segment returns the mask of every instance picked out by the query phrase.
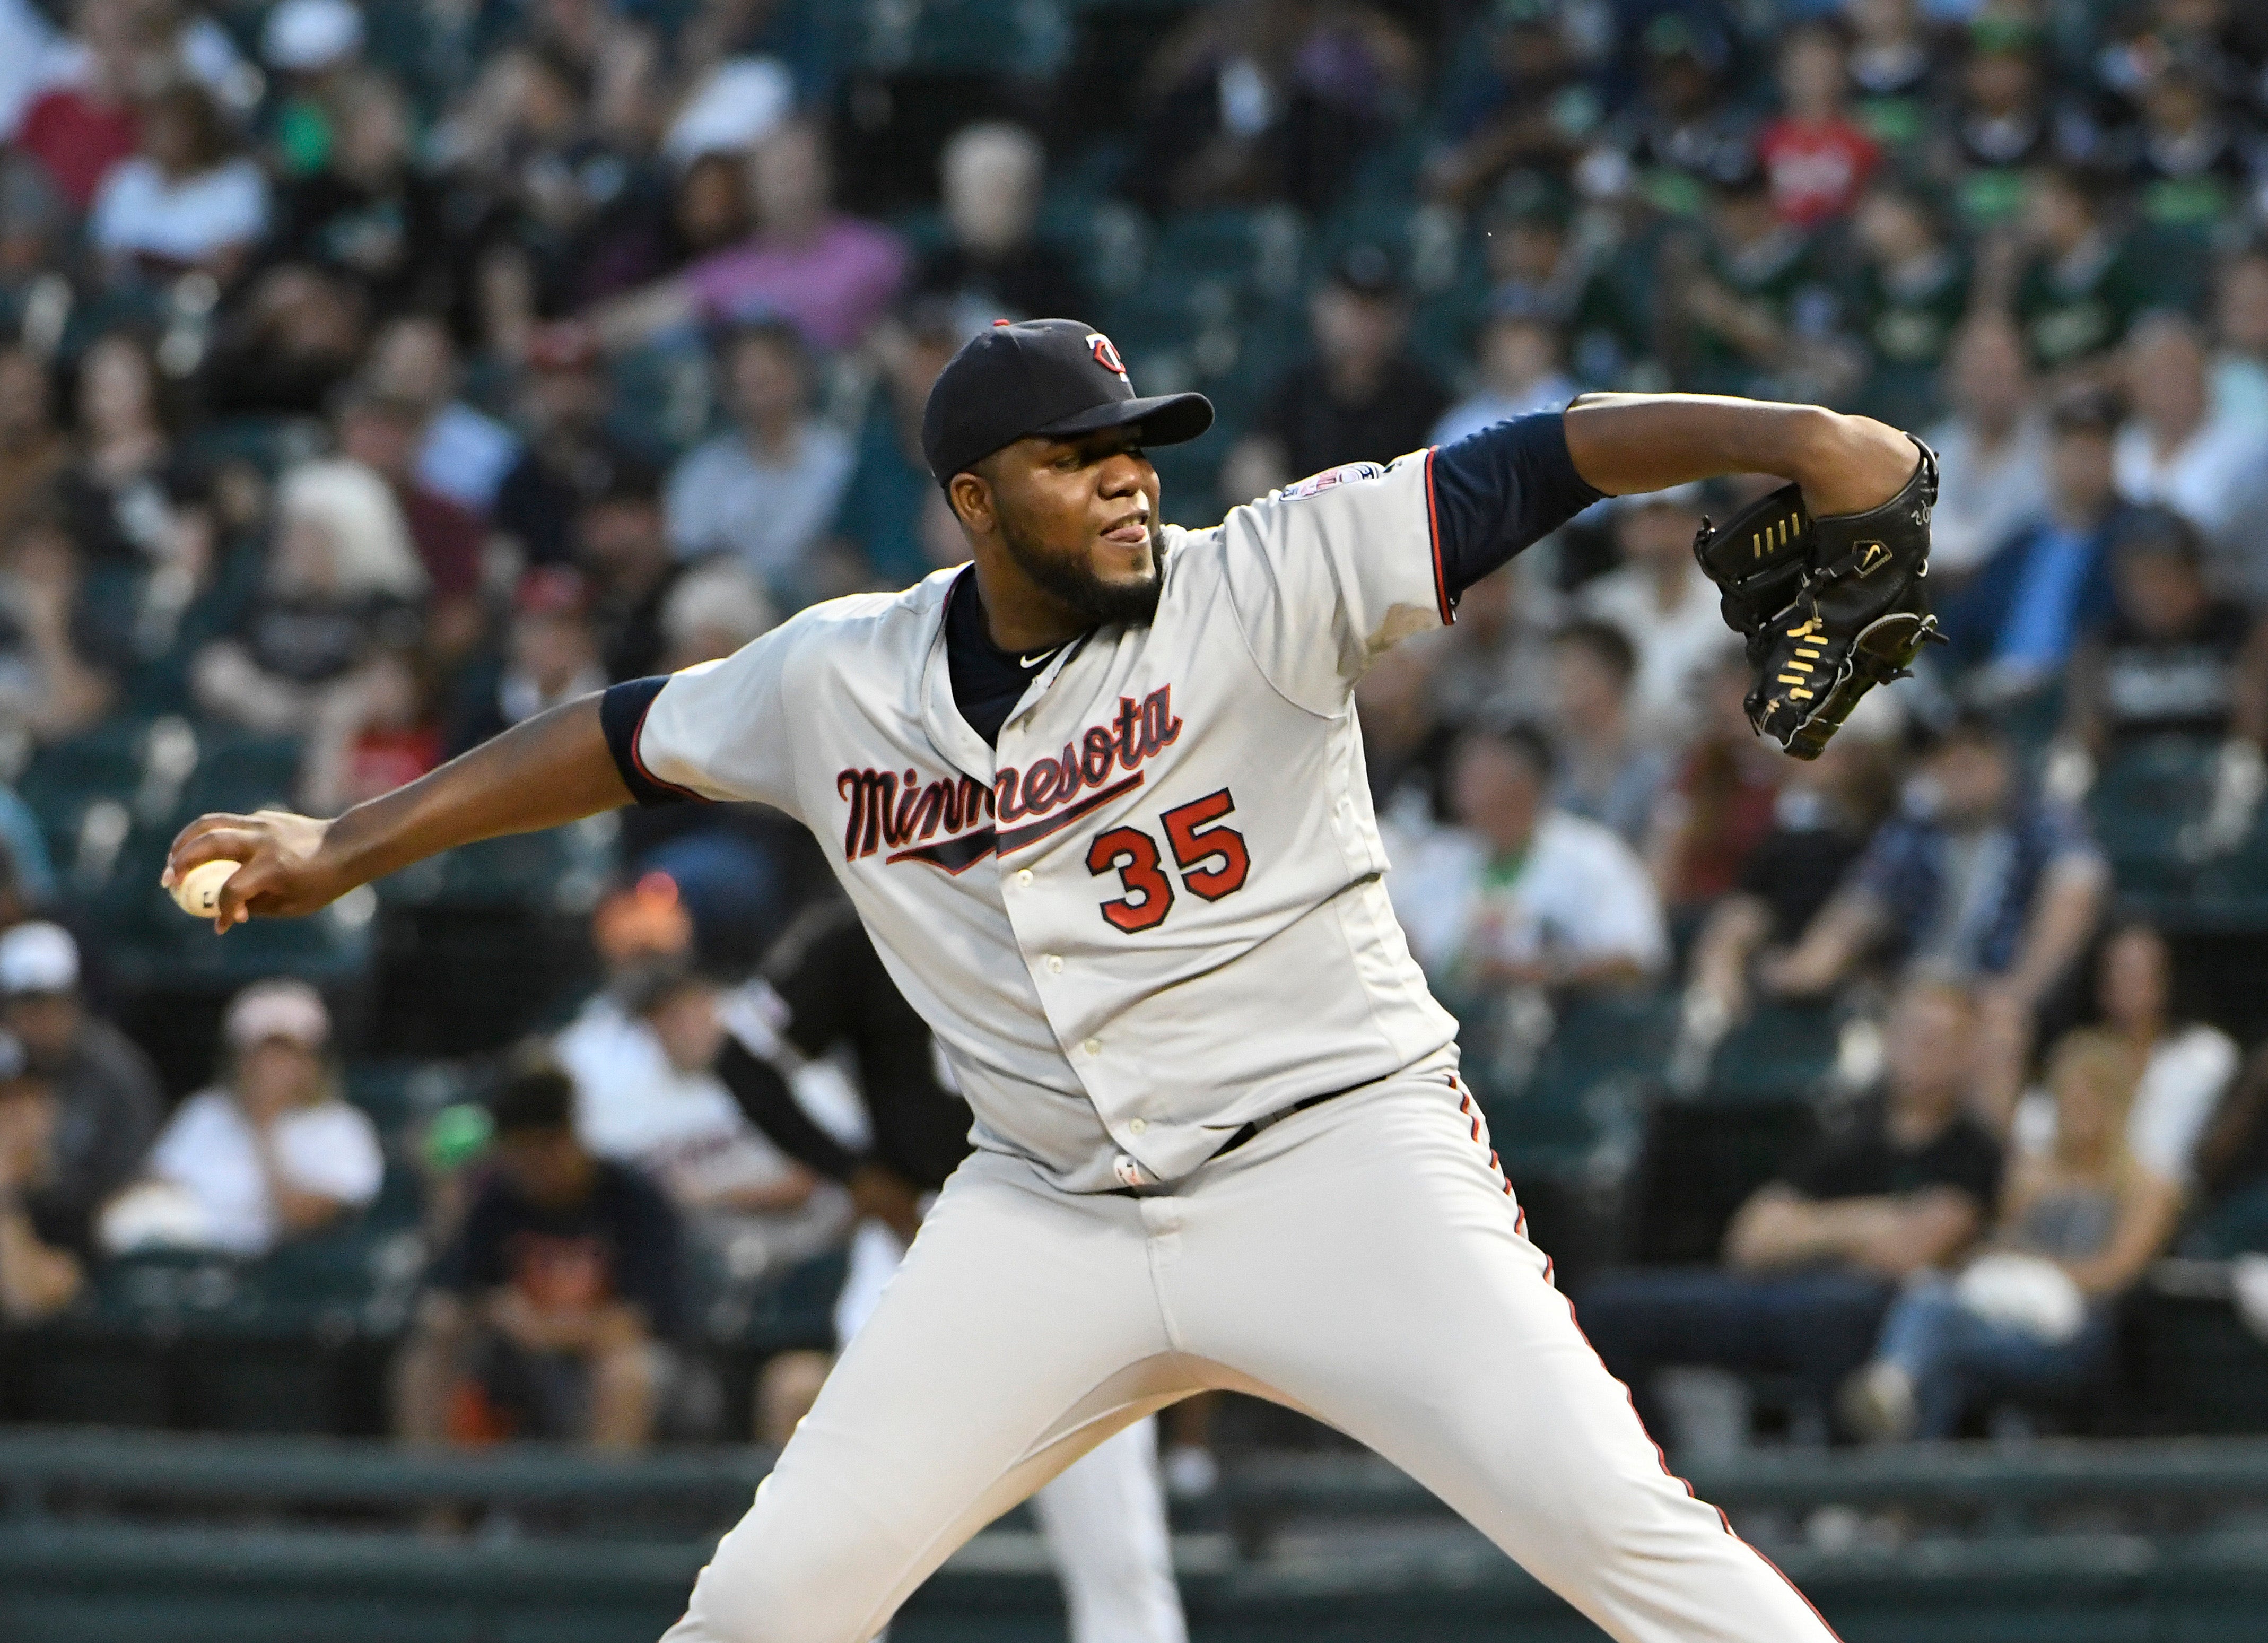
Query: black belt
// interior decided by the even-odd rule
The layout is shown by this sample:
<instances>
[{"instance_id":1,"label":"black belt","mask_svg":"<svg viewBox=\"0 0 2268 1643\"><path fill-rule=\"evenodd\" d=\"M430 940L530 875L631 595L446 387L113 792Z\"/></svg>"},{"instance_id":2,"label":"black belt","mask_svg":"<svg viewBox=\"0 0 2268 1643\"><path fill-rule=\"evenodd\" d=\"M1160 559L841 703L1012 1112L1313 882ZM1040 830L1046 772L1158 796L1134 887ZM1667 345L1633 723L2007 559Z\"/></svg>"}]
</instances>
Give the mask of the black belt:
<instances>
[{"instance_id":1,"label":"black belt","mask_svg":"<svg viewBox=\"0 0 2268 1643\"><path fill-rule=\"evenodd\" d=\"M1358 1084L1303 1099L1262 1117L1247 1123L1232 1134L1211 1157L1217 1159L1230 1153L1253 1139L1267 1129L1299 1113L1362 1087Z\"/></svg>"}]
</instances>

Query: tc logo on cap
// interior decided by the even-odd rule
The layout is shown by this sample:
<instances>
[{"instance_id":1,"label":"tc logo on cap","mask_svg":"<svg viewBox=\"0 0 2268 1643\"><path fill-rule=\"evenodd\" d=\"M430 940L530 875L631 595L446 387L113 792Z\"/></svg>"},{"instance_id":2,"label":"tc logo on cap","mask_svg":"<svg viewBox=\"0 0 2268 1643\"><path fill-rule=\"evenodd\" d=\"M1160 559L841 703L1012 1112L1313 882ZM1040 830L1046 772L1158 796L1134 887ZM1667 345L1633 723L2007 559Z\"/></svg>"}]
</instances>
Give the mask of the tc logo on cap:
<instances>
[{"instance_id":1,"label":"tc logo on cap","mask_svg":"<svg viewBox=\"0 0 2268 1643\"><path fill-rule=\"evenodd\" d=\"M1113 343L1105 335L1098 332L1089 332L1086 339L1092 348L1094 359L1105 368L1123 379L1127 379L1126 368Z\"/></svg>"}]
</instances>

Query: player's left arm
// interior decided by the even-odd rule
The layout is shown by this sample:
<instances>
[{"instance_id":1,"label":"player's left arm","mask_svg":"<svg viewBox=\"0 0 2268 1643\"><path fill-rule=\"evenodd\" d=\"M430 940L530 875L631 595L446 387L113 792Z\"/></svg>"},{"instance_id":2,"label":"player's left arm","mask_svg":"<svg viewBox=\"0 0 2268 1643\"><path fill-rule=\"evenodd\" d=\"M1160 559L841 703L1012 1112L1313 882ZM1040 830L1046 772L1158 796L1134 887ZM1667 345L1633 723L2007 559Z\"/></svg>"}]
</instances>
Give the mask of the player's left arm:
<instances>
[{"instance_id":1,"label":"player's left arm","mask_svg":"<svg viewBox=\"0 0 2268 1643\"><path fill-rule=\"evenodd\" d=\"M1602 497L1658 490L1726 475L1761 472L1797 482L1816 513L1859 512L1877 506L1899 492L1914 473L1918 453L1905 435L1870 418L1842 415L1822 407L1700 395L1586 394L1562 414L1538 414L1497 424L1432 453L1428 503L1443 596L1450 601L1541 537Z\"/></svg>"},{"instance_id":2,"label":"player's left arm","mask_svg":"<svg viewBox=\"0 0 2268 1643\"><path fill-rule=\"evenodd\" d=\"M1835 412L1824 407L1704 395L1601 394L1579 396L1565 415L1565 438L1575 469L1594 489L1610 497L1658 490L1743 472L1771 475L1800 484L1815 515L1857 514L1879 506L1903 490L1920 459L1907 435L1872 418Z\"/></svg>"}]
</instances>

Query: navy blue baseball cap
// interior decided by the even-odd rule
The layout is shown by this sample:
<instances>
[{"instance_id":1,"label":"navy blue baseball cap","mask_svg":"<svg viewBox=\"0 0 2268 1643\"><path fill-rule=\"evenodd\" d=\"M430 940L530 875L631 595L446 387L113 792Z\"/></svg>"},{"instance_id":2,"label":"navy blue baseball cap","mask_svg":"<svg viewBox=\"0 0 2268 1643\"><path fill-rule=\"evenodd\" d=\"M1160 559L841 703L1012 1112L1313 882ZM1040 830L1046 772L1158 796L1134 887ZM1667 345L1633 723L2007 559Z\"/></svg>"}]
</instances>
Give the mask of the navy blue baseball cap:
<instances>
[{"instance_id":1,"label":"navy blue baseball cap","mask_svg":"<svg viewBox=\"0 0 2268 1643\"><path fill-rule=\"evenodd\" d=\"M1059 318L997 323L963 345L941 372L926 401L922 430L924 455L932 475L941 485L992 453L1025 437L1071 438L1108 429L1138 425L1144 444L1164 445L1192 440L1210 428L1215 416L1210 401L1200 393L1137 397L1122 358L1108 335L1081 321Z\"/></svg>"}]
</instances>

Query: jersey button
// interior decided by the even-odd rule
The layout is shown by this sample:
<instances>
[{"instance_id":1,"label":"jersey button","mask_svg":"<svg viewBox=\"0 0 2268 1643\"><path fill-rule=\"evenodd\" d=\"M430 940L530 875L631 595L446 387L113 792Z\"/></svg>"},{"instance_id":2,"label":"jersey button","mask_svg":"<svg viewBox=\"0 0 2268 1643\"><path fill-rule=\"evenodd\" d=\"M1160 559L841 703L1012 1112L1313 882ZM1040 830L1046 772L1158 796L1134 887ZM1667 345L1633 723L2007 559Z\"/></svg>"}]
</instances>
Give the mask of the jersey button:
<instances>
[{"instance_id":1,"label":"jersey button","mask_svg":"<svg viewBox=\"0 0 2268 1643\"><path fill-rule=\"evenodd\" d=\"M1049 954L1045 959L1046 966L1050 974L1062 974L1064 969L1064 961L1060 955Z\"/></svg>"},{"instance_id":2,"label":"jersey button","mask_svg":"<svg viewBox=\"0 0 2268 1643\"><path fill-rule=\"evenodd\" d=\"M1082 1043L1083 1052L1091 1057L1099 1055L1102 1046L1100 1038L1091 1037Z\"/></svg>"},{"instance_id":3,"label":"jersey button","mask_svg":"<svg viewBox=\"0 0 2268 1643\"><path fill-rule=\"evenodd\" d=\"M1029 868L1018 870L1014 880L1020 887L1028 887L1034 880L1034 873Z\"/></svg>"},{"instance_id":4,"label":"jersey button","mask_svg":"<svg viewBox=\"0 0 2268 1643\"><path fill-rule=\"evenodd\" d=\"M1148 1126L1145 1120L1137 1116L1129 1123L1129 1130L1130 1133L1138 1136L1145 1133Z\"/></svg>"}]
</instances>

